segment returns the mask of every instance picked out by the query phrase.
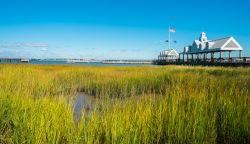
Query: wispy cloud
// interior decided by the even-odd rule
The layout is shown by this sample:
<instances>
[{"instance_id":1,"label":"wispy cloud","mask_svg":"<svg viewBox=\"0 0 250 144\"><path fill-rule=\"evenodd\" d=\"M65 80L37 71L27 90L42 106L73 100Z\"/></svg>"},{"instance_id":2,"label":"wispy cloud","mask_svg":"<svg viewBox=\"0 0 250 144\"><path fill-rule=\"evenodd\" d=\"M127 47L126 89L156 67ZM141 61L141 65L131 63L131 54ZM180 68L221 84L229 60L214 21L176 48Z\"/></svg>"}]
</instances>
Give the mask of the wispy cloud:
<instances>
[{"instance_id":1,"label":"wispy cloud","mask_svg":"<svg viewBox=\"0 0 250 144\"><path fill-rule=\"evenodd\" d=\"M39 50L43 51L48 51L48 49L44 47Z\"/></svg>"},{"instance_id":2,"label":"wispy cloud","mask_svg":"<svg viewBox=\"0 0 250 144\"><path fill-rule=\"evenodd\" d=\"M46 50L49 46L47 43L37 42L0 42L0 48L46 48Z\"/></svg>"},{"instance_id":3,"label":"wispy cloud","mask_svg":"<svg viewBox=\"0 0 250 144\"><path fill-rule=\"evenodd\" d=\"M42 57L44 57L47 52L49 48L49 46L47 43L37 42L1 42L0 40L0 57L11 58L21 58L19 57L25 58Z\"/></svg>"},{"instance_id":4,"label":"wispy cloud","mask_svg":"<svg viewBox=\"0 0 250 144\"><path fill-rule=\"evenodd\" d=\"M42 48L47 47L50 46L46 43L40 43L28 42L24 43L26 42L20 44L24 47L37 47L39 48L44 47Z\"/></svg>"}]
</instances>

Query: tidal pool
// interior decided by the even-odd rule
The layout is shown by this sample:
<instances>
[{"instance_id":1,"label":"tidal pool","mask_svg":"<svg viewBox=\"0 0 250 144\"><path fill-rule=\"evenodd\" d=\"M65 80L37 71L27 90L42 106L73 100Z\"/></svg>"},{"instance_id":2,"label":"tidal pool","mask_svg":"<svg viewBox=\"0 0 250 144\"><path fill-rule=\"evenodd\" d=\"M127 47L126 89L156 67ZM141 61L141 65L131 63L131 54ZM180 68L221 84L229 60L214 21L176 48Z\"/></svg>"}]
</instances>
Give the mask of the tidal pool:
<instances>
[{"instance_id":1,"label":"tidal pool","mask_svg":"<svg viewBox=\"0 0 250 144\"><path fill-rule=\"evenodd\" d=\"M96 100L97 99L93 96L91 96L81 92L78 92L74 100L74 118L77 122L78 121L80 120L82 116L82 112L84 111L85 112L85 116L86 116L93 111Z\"/></svg>"}]
</instances>

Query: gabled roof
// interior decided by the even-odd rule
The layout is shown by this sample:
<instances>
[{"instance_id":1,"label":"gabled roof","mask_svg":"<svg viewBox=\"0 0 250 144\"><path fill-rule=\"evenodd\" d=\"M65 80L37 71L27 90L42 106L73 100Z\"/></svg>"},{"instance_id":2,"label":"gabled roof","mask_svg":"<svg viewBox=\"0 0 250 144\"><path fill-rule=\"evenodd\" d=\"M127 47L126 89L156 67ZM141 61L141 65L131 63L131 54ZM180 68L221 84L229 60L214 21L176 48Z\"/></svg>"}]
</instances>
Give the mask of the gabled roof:
<instances>
[{"instance_id":1,"label":"gabled roof","mask_svg":"<svg viewBox=\"0 0 250 144\"><path fill-rule=\"evenodd\" d=\"M164 55L168 55L173 56L178 55L177 51L173 49L168 49L170 50L166 50L162 51L164 52Z\"/></svg>"},{"instance_id":2,"label":"gabled roof","mask_svg":"<svg viewBox=\"0 0 250 144\"><path fill-rule=\"evenodd\" d=\"M164 54L168 55L178 55L178 53L173 49L171 49L166 51L168 52Z\"/></svg>"},{"instance_id":3,"label":"gabled roof","mask_svg":"<svg viewBox=\"0 0 250 144\"><path fill-rule=\"evenodd\" d=\"M228 41L222 46L221 50L243 50L243 49L239 43L232 37L230 37Z\"/></svg>"},{"instance_id":4,"label":"gabled roof","mask_svg":"<svg viewBox=\"0 0 250 144\"><path fill-rule=\"evenodd\" d=\"M225 43L230 40L231 37L228 37L220 39L210 41L207 43L211 44L209 48L209 49L213 49L222 48Z\"/></svg>"},{"instance_id":5,"label":"gabled roof","mask_svg":"<svg viewBox=\"0 0 250 144\"><path fill-rule=\"evenodd\" d=\"M232 37L227 37L225 38L220 39L216 40L213 40L208 42L209 44L209 49L213 49L226 50L243 50L243 49L236 40Z\"/></svg>"},{"instance_id":6,"label":"gabled roof","mask_svg":"<svg viewBox=\"0 0 250 144\"><path fill-rule=\"evenodd\" d=\"M192 49L189 49L188 52L183 51L185 52L182 53L200 53L205 52L218 51L222 51L227 50L236 51L243 50L243 49L236 40L232 37L227 37L225 38L214 40L209 41L205 42L201 42L196 40L193 42L199 46L201 44L205 46L205 49L194 49L196 48Z\"/></svg>"}]
</instances>

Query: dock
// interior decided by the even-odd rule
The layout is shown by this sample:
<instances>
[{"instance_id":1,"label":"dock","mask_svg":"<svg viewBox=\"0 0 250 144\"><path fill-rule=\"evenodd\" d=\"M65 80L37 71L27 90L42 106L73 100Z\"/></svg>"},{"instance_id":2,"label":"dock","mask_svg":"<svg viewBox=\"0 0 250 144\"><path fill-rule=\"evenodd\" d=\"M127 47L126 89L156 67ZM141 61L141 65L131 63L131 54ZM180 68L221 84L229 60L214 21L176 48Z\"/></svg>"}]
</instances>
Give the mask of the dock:
<instances>
[{"instance_id":1,"label":"dock","mask_svg":"<svg viewBox=\"0 0 250 144\"><path fill-rule=\"evenodd\" d=\"M102 63L105 64L153 64L153 61L151 60L103 60Z\"/></svg>"},{"instance_id":2,"label":"dock","mask_svg":"<svg viewBox=\"0 0 250 144\"><path fill-rule=\"evenodd\" d=\"M28 63L29 61L29 59L13 58L0 58L0 63Z\"/></svg>"},{"instance_id":3,"label":"dock","mask_svg":"<svg viewBox=\"0 0 250 144\"><path fill-rule=\"evenodd\" d=\"M205 60L201 59L181 59L163 60L154 60L153 64L154 63L156 65L190 65L211 66L223 66L238 67L243 66L241 67L250 66L250 57L244 57L240 58L236 57L231 57L233 58L226 58L208 59Z\"/></svg>"},{"instance_id":4,"label":"dock","mask_svg":"<svg viewBox=\"0 0 250 144\"><path fill-rule=\"evenodd\" d=\"M182 52L178 53L173 49L165 50L160 52L158 56L158 60L154 60L154 64L159 65L192 65L213 66L250 66L250 57L243 57L243 47L238 43L234 37L230 36L213 40L208 40L206 33L202 32L198 40L194 40L192 44L185 46ZM232 55L233 51L235 56L236 53L238 53L238 57L232 57Z\"/></svg>"}]
</instances>

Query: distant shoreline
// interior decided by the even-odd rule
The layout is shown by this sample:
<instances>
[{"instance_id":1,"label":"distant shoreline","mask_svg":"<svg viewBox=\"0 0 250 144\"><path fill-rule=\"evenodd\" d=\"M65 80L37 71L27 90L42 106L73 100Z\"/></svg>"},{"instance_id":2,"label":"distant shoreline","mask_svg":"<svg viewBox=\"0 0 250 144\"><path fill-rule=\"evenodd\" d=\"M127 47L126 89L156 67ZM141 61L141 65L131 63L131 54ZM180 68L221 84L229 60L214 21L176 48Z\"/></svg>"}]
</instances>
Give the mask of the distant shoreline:
<instances>
[{"instance_id":1,"label":"distant shoreline","mask_svg":"<svg viewBox=\"0 0 250 144\"><path fill-rule=\"evenodd\" d=\"M10 61L1 61L0 64L4 64L2 63L9 64L17 64L22 63L40 65L58 65L75 66L138 66L153 65L153 61L135 60L116 60L102 61L98 60L86 61L82 61L82 62L75 59L73 59L77 61L75 62L73 61L69 62L68 60L64 59L31 59L27 62L23 62L14 60Z\"/></svg>"}]
</instances>

